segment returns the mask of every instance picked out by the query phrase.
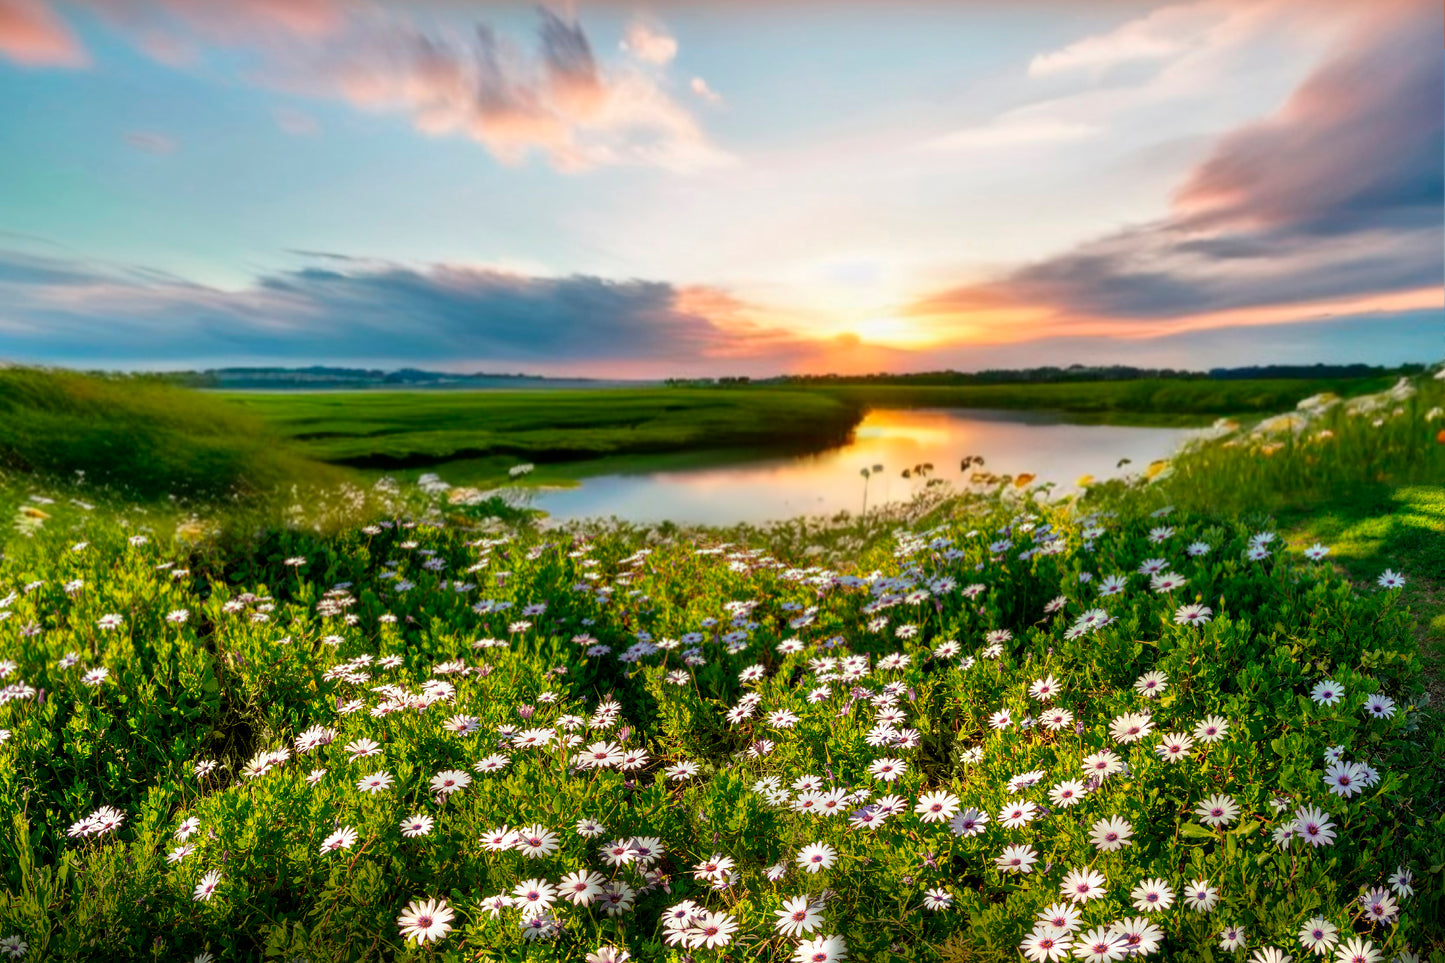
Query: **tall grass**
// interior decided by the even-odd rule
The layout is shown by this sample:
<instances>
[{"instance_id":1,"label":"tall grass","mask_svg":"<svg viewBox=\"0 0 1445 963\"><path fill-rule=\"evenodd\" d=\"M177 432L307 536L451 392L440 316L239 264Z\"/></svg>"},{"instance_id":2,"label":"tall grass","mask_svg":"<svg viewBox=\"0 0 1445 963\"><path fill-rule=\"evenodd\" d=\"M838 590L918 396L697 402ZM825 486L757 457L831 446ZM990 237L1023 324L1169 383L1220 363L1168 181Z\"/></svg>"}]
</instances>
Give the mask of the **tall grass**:
<instances>
[{"instance_id":1,"label":"tall grass","mask_svg":"<svg viewBox=\"0 0 1445 963\"><path fill-rule=\"evenodd\" d=\"M1222 418L1212 433L1187 445L1175 458L1152 465L1142 477L1090 487L1088 501L1118 503L1128 508L1151 509L1167 504L1225 513L1270 513L1307 511L1320 506L1379 501L1400 485L1445 483L1445 379L1402 379L1389 390L1345 400L1327 393L1301 401L1295 411L1267 418L1252 426Z\"/></svg>"},{"instance_id":2,"label":"tall grass","mask_svg":"<svg viewBox=\"0 0 1445 963\"><path fill-rule=\"evenodd\" d=\"M142 376L104 376L31 368L0 368L0 468L42 479L73 481L81 477L93 496L111 495L134 499L210 499L256 495L299 480L336 481L339 473L294 454L256 415L219 399Z\"/></svg>"}]
</instances>

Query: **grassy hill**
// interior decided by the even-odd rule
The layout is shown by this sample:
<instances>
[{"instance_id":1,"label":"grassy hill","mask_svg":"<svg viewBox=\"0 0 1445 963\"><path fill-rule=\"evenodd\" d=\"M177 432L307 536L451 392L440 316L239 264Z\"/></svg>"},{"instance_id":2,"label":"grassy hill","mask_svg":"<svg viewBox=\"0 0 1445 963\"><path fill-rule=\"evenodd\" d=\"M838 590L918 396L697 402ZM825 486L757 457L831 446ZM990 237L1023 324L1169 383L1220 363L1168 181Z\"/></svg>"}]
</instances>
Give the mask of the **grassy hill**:
<instances>
[{"instance_id":1,"label":"grassy hill","mask_svg":"<svg viewBox=\"0 0 1445 963\"><path fill-rule=\"evenodd\" d=\"M335 482L338 473L290 449L263 421L244 409L222 400L142 376L99 376L65 371L14 367L0 369L0 468L28 477L74 481L82 478L90 492L144 500L170 497L205 500L258 494L295 481Z\"/></svg>"}]
</instances>

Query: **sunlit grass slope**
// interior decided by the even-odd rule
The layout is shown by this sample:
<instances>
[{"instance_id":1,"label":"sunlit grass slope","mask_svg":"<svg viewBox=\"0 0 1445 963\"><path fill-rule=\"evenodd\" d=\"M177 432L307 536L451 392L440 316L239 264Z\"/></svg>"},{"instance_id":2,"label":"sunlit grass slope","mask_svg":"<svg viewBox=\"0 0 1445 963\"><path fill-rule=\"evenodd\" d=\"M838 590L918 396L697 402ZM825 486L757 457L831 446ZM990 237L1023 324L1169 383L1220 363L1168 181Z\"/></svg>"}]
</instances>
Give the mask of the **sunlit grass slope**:
<instances>
[{"instance_id":1,"label":"sunlit grass slope","mask_svg":"<svg viewBox=\"0 0 1445 963\"><path fill-rule=\"evenodd\" d=\"M0 368L0 468L35 478L75 481L82 477L92 492L146 500L166 497L210 499L260 493L295 480L319 481L333 478L335 473L292 452L254 414L220 399L143 377L97 376L59 370Z\"/></svg>"}]
</instances>

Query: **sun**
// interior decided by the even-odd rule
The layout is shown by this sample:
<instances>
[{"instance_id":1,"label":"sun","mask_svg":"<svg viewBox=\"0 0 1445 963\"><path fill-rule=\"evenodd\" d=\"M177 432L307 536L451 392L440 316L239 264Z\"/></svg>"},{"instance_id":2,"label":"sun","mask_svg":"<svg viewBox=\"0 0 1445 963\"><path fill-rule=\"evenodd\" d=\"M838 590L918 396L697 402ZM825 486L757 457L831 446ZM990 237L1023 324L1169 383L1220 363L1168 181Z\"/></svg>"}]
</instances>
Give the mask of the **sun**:
<instances>
[{"instance_id":1,"label":"sun","mask_svg":"<svg viewBox=\"0 0 1445 963\"><path fill-rule=\"evenodd\" d=\"M863 320L849 325L850 331L858 336L863 342L896 346L920 346L930 343L932 339L914 323L906 319L884 315Z\"/></svg>"}]
</instances>

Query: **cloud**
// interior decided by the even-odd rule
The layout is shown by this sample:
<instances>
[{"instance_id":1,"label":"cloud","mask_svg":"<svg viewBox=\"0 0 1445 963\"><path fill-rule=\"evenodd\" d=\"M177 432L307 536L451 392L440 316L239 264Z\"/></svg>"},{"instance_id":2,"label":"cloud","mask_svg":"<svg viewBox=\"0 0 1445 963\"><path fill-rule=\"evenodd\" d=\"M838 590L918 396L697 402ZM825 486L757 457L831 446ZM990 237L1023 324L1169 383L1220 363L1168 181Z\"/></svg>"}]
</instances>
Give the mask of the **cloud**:
<instances>
[{"instance_id":1,"label":"cloud","mask_svg":"<svg viewBox=\"0 0 1445 963\"><path fill-rule=\"evenodd\" d=\"M172 153L176 149L177 144L173 137L160 133L151 131L132 131L124 134L123 139L129 146L146 153L162 155Z\"/></svg>"},{"instance_id":2,"label":"cloud","mask_svg":"<svg viewBox=\"0 0 1445 963\"><path fill-rule=\"evenodd\" d=\"M0 0L0 54L23 66L32 67L83 67L89 64L88 54L66 23L40 0Z\"/></svg>"},{"instance_id":3,"label":"cloud","mask_svg":"<svg viewBox=\"0 0 1445 963\"><path fill-rule=\"evenodd\" d=\"M624 39L619 45L620 49L631 54L640 60L655 65L665 65L672 61L676 55L678 48L676 39L661 29L641 21L631 23Z\"/></svg>"},{"instance_id":4,"label":"cloud","mask_svg":"<svg viewBox=\"0 0 1445 963\"><path fill-rule=\"evenodd\" d=\"M420 267L317 253L327 263L266 275L238 292L129 268L96 266L61 258L0 252L0 328L14 357L66 363L197 362L207 359L369 360L376 363L527 364L535 367L593 365L593 370L623 364L681 371L766 357L770 363L799 354L807 347L791 335L755 321L749 307L716 290L642 280L610 280L591 276L539 277L450 263Z\"/></svg>"},{"instance_id":5,"label":"cloud","mask_svg":"<svg viewBox=\"0 0 1445 963\"><path fill-rule=\"evenodd\" d=\"M1034 119L1024 114L1006 114L989 123L951 132L925 144L926 148L938 150L982 150L1026 146L1074 141L1100 133L1102 128L1096 125L1043 118Z\"/></svg>"},{"instance_id":6,"label":"cloud","mask_svg":"<svg viewBox=\"0 0 1445 963\"><path fill-rule=\"evenodd\" d=\"M312 55L292 64L285 83L299 92L319 96L339 96L356 106L375 110L400 109L409 111L417 128L432 135L462 134L479 142L504 163L521 164L533 150L542 152L557 170L578 171L602 165L639 164L686 171L726 164L733 158L711 144L693 116L670 97L657 78L633 64L608 69L598 62L584 29L543 8L535 53L530 53L508 41L487 24L478 25L470 39L424 33L403 22L372 25L329 49L319 60Z\"/></svg>"},{"instance_id":7,"label":"cloud","mask_svg":"<svg viewBox=\"0 0 1445 963\"><path fill-rule=\"evenodd\" d=\"M1322 61L1276 114L1228 133L1182 182L1169 215L1153 223L1127 227L1052 258L1014 270L996 281L939 292L912 305L911 314L935 318L940 325L977 323L996 339L1015 340L1026 317L1029 337L1100 319L1154 321L1211 313L1439 290L1445 279L1441 258L1445 127L1441 80L1445 54L1437 41L1443 27L1438 3L1391 3L1373 9L1358 22L1346 41Z\"/></svg>"},{"instance_id":8,"label":"cloud","mask_svg":"<svg viewBox=\"0 0 1445 963\"><path fill-rule=\"evenodd\" d=\"M711 104L720 104L723 99L722 95L712 89L704 79L700 77L693 77L690 83L690 88L697 96Z\"/></svg>"},{"instance_id":9,"label":"cloud","mask_svg":"<svg viewBox=\"0 0 1445 963\"><path fill-rule=\"evenodd\" d=\"M1143 61L1159 61L1171 59L1202 42L1207 31L1217 23L1224 5L1216 0L1161 7L1110 32L1085 38L1057 50L1037 55L1029 62L1028 75L1035 77L1084 70L1099 73L1121 64Z\"/></svg>"},{"instance_id":10,"label":"cloud","mask_svg":"<svg viewBox=\"0 0 1445 963\"><path fill-rule=\"evenodd\" d=\"M141 48L166 64L174 46L189 52L192 48L188 34L207 43L221 45L244 45L285 37L318 39L339 31L355 6L347 7L345 0L74 0L139 40ZM155 46L147 45L146 40L163 37Z\"/></svg>"}]
</instances>

